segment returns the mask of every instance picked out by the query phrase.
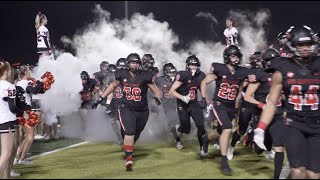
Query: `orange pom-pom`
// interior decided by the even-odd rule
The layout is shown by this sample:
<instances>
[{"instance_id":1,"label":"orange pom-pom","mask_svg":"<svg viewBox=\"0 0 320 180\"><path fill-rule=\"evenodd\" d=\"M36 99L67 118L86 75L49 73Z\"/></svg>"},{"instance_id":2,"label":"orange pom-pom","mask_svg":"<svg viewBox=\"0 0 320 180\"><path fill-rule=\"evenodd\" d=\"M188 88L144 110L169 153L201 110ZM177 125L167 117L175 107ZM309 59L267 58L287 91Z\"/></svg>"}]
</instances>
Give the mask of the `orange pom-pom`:
<instances>
[{"instance_id":1,"label":"orange pom-pom","mask_svg":"<svg viewBox=\"0 0 320 180\"><path fill-rule=\"evenodd\" d=\"M51 72L47 72L41 77L42 79L46 78L47 80L48 81L44 82L44 84L43 88L45 91L50 89L52 84L53 84L55 80L54 81L54 77Z\"/></svg>"},{"instance_id":2,"label":"orange pom-pom","mask_svg":"<svg viewBox=\"0 0 320 180\"><path fill-rule=\"evenodd\" d=\"M17 118L18 124L22 126L25 124L25 120L24 117L20 116L18 117Z\"/></svg>"},{"instance_id":3,"label":"orange pom-pom","mask_svg":"<svg viewBox=\"0 0 320 180\"><path fill-rule=\"evenodd\" d=\"M29 118L26 122L25 124L30 127L34 127L36 125L40 123L40 119L38 114L37 114L33 111L27 111L27 113L29 117Z\"/></svg>"}]
</instances>

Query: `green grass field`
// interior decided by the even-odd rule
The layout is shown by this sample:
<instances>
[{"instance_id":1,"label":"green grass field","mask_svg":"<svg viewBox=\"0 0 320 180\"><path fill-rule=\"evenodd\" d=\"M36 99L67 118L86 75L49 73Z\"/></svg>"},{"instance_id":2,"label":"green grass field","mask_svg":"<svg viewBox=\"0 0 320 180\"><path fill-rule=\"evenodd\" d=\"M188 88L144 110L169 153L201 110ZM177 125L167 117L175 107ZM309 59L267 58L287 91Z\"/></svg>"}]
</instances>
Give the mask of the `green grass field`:
<instances>
[{"instance_id":1,"label":"green grass field","mask_svg":"<svg viewBox=\"0 0 320 180\"><path fill-rule=\"evenodd\" d=\"M32 145L29 151L31 154L31 156L39 155L39 154L54 150L60 148L61 148L72 145L78 143L82 142L82 140L75 139L61 138L58 140L51 140L47 141L43 140L35 140Z\"/></svg>"},{"instance_id":2,"label":"green grass field","mask_svg":"<svg viewBox=\"0 0 320 180\"><path fill-rule=\"evenodd\" d=\"M76 147L64 150L48 155L37 158L33 160L34 165L17 165L13 168L22 174L19 179L63 178L181 178L238 178L248 178L252 179L263 178L272 178L273 172L273 161L267 161L263 155L257 155L249 149L238 144L235 151L233 160L229 161L234 173L233 176L225 176L220 172L219 167L220 157L219 150L213 149L211 144L210 146L208 158L200 159L198 144L196 140L184 141L185 149L178 151L173 144L157 143L137 144L134 153L134 164L132 172L126 172L124 166L124 153L121 146L110 143L90 143Z\"/></svg>"}]
</instances>

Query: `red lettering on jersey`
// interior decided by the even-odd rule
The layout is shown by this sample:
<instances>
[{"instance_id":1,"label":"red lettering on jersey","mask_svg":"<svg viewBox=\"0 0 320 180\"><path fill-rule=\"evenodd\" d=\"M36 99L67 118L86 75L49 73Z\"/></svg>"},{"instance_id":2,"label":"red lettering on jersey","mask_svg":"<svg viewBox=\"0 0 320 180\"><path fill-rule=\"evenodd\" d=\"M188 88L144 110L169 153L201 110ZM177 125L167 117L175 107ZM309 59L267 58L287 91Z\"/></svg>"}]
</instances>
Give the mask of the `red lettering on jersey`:
<instances>
[{"instance_id":1,"label":"red lettering on jersey","mask_svg":"<svg viewBox=\"0 0 320 180\"><path fill-rule=\"evenodd\" d=\"M302 106L311 106L311 110L318 110L319 100L318 93L319 89L319 85L310 85L307 92L306 92L303 97L302 92L302 86L300 85L292 85L291 88L291 93L289 96L288 103L294 105L294 110L302 111Z\"/></svg>"},{"instance_id":2,"label":"red lettering on jersey","mask_svg":"<svg viewBox=\"0 0 320 180\"><path fill-rule=\"evenodd\" d=\"M223 99L231 100L235 100L239 86L234 84L232 85L226 83L222 83L220 86L220 88L218 93L218 97L219 97Z\"/></svg>"},{"instance_id":3,"label":"red lettering on jersey","mask_svg":"<svg viewBox=\"0 0 320 180\"><path fill-rule=\"evenodd\" d=\"M14 89L12 90L8 90L8 97L14 98L15 96L16 98L16 90Z\"/></svg>"},{"instance_id":4,"label":"red lettering on jersey","mask_svg":"<svg viewBox=\"0 0 320 180\"><path fill-rule=\"evenodd\" d=\"M141 89L138 87L130 88L132 87L124 87L123 90L126 95L126 99L130 101L132 100L137 101L141 101L142 98L141 93Z\"/></svg>"},{"instance_id":5,"label":"red lettering on jersey","mask_svg":"<svg viewBox=\"0 0 320 180\"><path fill-rule=\"evenodd\" d=\"M191 87L189 91L190 95L190 100L194 100L196 97L196 95L197 87Z\"/></svg>"},{"instance_id":6,"label":"red lettering on jersey","mask_svg":"<svg viewBox=\"0 0 320 180\"><path fill-rule=\"evenodd\" d=\"M123 94L122 95L122 91L120 87L117 87L114 92L115 99L116 98L118 99L122 98Z\"/></svg>"}]
</instances>

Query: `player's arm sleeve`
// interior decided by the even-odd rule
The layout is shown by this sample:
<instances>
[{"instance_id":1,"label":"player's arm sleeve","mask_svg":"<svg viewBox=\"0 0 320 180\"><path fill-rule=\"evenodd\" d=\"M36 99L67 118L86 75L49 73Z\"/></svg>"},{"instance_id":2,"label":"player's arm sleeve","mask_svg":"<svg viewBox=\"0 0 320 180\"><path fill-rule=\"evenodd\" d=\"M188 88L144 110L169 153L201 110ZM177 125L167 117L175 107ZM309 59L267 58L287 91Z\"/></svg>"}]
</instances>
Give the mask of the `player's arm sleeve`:
<instances>
[{"instance_id":1,"label":"player's arm sleeve","mask_svg":"<svg viewBox=\"0 0 320 180\"><path fill-rule=\"evenodd\" d=\"M185 72L181 71L177 72L177 74L175 78L175 81L179 81L183 83L184 83L187 77L187 74Z\"/></svg>"},{"instance_id":2,"label":"player's arm sleeve","mask_svg":"<svg viewBox=\"0 0 320 180\"><path fill-rule=\"evenodd\" d=\"M7 101L9 105L9 108L12 113L17 113L15 114L19 115L23 114L24 111L19 108L15 105L14 99L8 98L8 101Z\"/></svg>"},{"instance_id":3,"label":"player's arm sleeve","mask_svg":"<svg viewBox=\"0 0 320 180\"><path fill-rule=\"evenodd\" d=\"M250 71L252 72L248 72L247 79L249 83L257 83L259 79L259 75L258 75L257 71Z\"/></svg>"},{"instance_id":4,"label":"player's arm sleeve","mask_svg":"<svg viewBox=\"0 0 320 180\"><path fill-rule=\"evenodd\" d=\"M115 80L121 82L121 75L123 71L121 70L123 69L118 69L120 70L116 70L115 73Z\"/></svg>"},{"instance_id":5,"label":"player's arm sleeve","mask_svg":"<svg viewBox=\"0 0 320 180\"><path fill-rule=\"evenodd\" d=\"M35 94L40 93L43 87L44 83L40 81L37 81L36 85L34 88L32 85L28 85L26 88L26 92L28 93L32 93Z\"/></svg>"},{"instance_id":6,"label":"player's arm sleeve","mask_svg":"<svg viewBox=\"0 0 320 180\"><path fill-rule=\"evenodd\" d=\"M48 37L47 36L43 36L44 42L47 48L50 49L51 49L49 44Z\"/></svg>"},{"instance_id":7,"label":"player's arm sleeve","mask_svg":"<svg viewBox=\"0 0 320 180\"><path fill-rule=\"evenodd\" d=\"M156 79L156 77L157 75L150 72L151 73L148 72L147 78L146 82L147 80L147 84L154 84Z\"/></svg>"},{"instance_id":8,"label":"player's arm sleeve","mask_svg":"<svg viewBox=\"0 0 320 180\"><path fill-rule=\"evenodd\" d=\"M210 67L209 74L215 74L216 72L215 68L217 68L217 64L216 63L212 63Z\"/></svg>"},{"instance_id":9,"label":"player's arm sleeve","mask_svg":"<svg viewBox=\"0 0 320 180\"><path fill-rule=\"evenodd\" d=\"M275 73L273 72L277 71L281 71L282 62L282 58L281 60L282 57L277 57L279 58L275 58L271 59L270 63L269 72Z\"/></svg>"},{"instance_id":10,"label":"player's arm sleeve","mask_svg":"<svg viewBox=\"0 0 320 180\"><path fill-rule=\"evenodd\" d=\"M93 91L96 85L97 85L97 81L94 79L90 79L91 86L90 91Z\"/></svg>"},{"instance_id":11,"label":"player's arm sleeve","mask_svg":"<svg viewBox=\"0 0 320 180\"><path fill-rule=\"evenodd\" d=\"M158 75L159 71L158 67L155 67L155 71Z\"/></svg>"}]
</instances>

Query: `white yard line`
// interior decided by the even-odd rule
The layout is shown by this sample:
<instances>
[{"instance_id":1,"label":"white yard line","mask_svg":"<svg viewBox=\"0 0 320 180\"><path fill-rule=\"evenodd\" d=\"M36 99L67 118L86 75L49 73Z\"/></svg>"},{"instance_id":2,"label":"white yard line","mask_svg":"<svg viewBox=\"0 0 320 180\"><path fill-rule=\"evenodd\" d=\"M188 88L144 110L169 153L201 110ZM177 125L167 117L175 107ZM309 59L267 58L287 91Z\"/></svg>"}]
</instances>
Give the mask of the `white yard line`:
<instances>
[{"instance_id":1,"label":"white yard line","mask_svg":"<svg viewBox=\"0 0 320 180\"><path fill-rule=\"evenodd\" d=\"M84 141L86 142L83 142L75 144L65 147L53 150L53 151L46 152L38 155L32 156L25 159L29 160L32 160L39 157L51 154L57 152L58 152L65 149L76 147L81 145L89 143L87 142L89 141Z\"/></svg>"}]
</instances>

